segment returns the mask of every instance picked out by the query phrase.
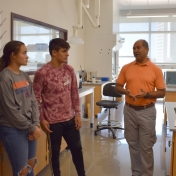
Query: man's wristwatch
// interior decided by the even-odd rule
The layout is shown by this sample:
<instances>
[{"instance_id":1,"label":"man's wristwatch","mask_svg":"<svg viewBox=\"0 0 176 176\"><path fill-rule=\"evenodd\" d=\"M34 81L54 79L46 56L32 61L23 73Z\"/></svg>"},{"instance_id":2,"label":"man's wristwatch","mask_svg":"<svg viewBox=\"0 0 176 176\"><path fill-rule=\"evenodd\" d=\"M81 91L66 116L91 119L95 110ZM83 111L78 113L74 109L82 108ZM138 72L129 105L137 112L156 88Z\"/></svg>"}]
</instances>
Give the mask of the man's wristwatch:
<instances>
[{"instance_id":1,"label":"man's wristwatch","mask_svg":"<svg viewBox=\"0 0 176 176\"><path fill-rule=\"evenodd\" d=\"M146 98L146 99L150 97L150 95L148 91L146 95L144 98Z\"/></svg>"}]
</instances>

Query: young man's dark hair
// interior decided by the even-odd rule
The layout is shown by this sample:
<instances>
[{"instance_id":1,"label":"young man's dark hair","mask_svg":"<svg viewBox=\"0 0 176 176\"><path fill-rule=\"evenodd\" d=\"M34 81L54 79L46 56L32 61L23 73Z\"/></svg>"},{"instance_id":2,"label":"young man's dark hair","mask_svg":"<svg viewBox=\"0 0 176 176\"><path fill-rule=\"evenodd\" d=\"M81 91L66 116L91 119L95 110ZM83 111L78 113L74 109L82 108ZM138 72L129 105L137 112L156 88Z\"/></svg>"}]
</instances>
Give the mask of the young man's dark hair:
<instances>
[{"instance_id":1,"label":"young man's dark hair","mask_svg":"<svg viewBox=\"0 0 176 176\"><path fill-rule=\"evenodd\" d=\"M50 39L49 46L49 51L51 56L52 56L52 52L53 50L57 51L61 48L64 48L68 50L70 49L70 47L69 43L64 40L60 38L56 38L51 40Z\"/></svg>"}]
</instances>

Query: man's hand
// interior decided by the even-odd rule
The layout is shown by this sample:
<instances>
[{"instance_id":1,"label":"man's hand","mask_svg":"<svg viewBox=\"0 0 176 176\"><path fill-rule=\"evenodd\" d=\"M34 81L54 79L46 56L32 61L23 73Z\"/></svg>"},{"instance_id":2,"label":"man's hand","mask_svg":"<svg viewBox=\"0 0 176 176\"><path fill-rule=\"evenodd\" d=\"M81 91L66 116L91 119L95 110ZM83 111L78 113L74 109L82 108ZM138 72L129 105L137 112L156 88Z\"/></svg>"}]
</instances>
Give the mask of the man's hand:
<instances>
[{"instance_id":1,"label":"man's hand","mask_svg":"<svg viewBox=\"0 0 176 176\"><path fill-rule=\"evenodd\" d=\"M78 131L82 126L82 122L81 117L77 116L75 118L75 126Z\"/></svg>"},{"instance_id":2,"label":"man's hand","mask_svg":"<svg viewBox=\"0 0 176 176\"><path fill-rule=\"evenodd\" d=\"M145 90L141 89L140 88L141 92L139 94L135 95L136 99L139 98L144 98L146 95L148 93L143 91Z\"/></svg>"},{"instance_id":3,"label":"man's hand","mask_svg":"<svg viewBox=\"0 0 176 176\"><path fill-rule=\"evenodd\" d=\"M124 95L129 96L134 102L136 99L137 98L133 95L132 95L130 90L126 90L126 94Z\"/></svg>"},{"instance_id":4,"label":"man's hand","mask_svg":"<svg viewBox=\"0 0 176 176\"><path fill-rule=\"evenodd\" d=\"M52 133L52 131L50 129L50 125L48 121L44 120L40 122L41 127L44 132L47 133Z\"/></svg>"}]
</instances>

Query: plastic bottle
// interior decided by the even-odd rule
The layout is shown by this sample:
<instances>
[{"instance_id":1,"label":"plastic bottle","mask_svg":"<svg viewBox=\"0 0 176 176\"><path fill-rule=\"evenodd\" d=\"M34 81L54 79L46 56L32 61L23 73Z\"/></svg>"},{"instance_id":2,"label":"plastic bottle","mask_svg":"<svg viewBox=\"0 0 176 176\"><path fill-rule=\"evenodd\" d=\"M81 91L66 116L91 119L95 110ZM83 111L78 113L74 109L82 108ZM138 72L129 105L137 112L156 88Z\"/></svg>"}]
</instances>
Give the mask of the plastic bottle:
<instances>
[{"instance_id":1,"label":"plastic bottle","mask_svg":"<svg viewBox=\"0 0 176 176\"><path fill-rule=\"evenodd\" d=\"M92 83L95 83L96 82L95 77L92 77Z\"/></svg>"}]
</instances>

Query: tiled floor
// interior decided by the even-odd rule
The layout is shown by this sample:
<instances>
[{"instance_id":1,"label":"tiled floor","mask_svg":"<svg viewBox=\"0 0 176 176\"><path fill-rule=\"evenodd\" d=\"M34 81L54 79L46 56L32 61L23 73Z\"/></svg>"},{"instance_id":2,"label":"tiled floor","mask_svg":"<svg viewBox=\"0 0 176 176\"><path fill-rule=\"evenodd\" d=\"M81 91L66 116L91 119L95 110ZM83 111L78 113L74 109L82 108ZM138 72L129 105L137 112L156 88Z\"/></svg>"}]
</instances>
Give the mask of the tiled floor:
<instances>
[{"instance_id":1,"label":"tiled floor","mask_svg":"<svg viewBox=\"0 0 176 176\"><path fill-rule=\"evenodd\" d=\"M85 121L81 130L81 134L83 150L85 166L87 176L131 176L130 163L130 159L128 147L122 130L117 130L116 135L118 139L113 139L111 134L106 130L99 132L97 136L94 136L94 130L89 128L89 122ZM163 123L163 105L158 103L156 106L157 108L157 118L156 125L157 137L157 141L154 147L154 157L155 163L154 176L166 176L165 150L165 139L164 137L165 131L162 125ZM60 161L61 159L61 168L62 176L77 176L74 165L73 165L71 156L70 151L65 150L61 154ZM117 120L123 121L123 104L120 104L118 110L112 110L112 117ZM51 176L51 173L49 167L47 167L37 176ZM107 114L105 114L98 118L98 120L102 120L102 119L106 118ZM95 119L95 126L97 122L97 119Z\"/></svg>"}]
</instances>

